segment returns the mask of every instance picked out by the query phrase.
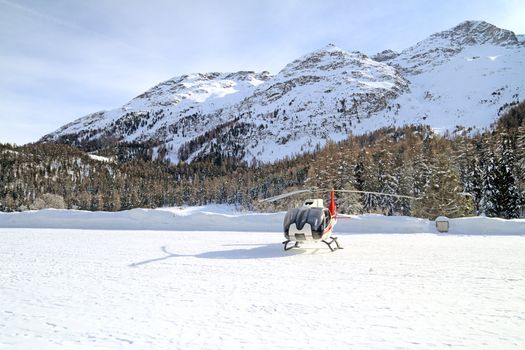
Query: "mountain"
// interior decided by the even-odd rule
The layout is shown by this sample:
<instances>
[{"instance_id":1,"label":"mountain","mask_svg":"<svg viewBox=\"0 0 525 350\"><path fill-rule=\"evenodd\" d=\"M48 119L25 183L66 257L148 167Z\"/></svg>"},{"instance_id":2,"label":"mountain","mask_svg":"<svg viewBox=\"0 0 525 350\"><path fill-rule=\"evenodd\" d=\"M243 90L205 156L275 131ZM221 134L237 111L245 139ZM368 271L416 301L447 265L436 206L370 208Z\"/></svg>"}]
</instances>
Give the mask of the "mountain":
<instances>
[{"instance_id":1,"label":"mountain","mask_svg":"<svg viewBox=\"0 0 525 350\"><path fill-rule=\"evenodd\" d=\"M242 101L238 108L243 122L249 121L251 137L243 140L246 152L245 158L249 159L253 157L259 160L268 161L296 153L303 153L314 149L320 140L334 139L341 140L347 137L353 126L374 113L382 110L388 106L389 102L408 90L409 83L396 68L374 60L359 52L346 52L332 45L322 48L298 59L285 66L276 76L257 87L252 95Z\"/></svg>"},{"instance_id":2,"label":"mountain","mask_svg":"<svg viewBox=\"0 0 525 350\"><path fill-rule=\"evenodd\" d=\"M266 71L258 74L252 72L239 72L235 73L221 73L193 74L176 77L161 83L133 99L121 108L94 113L76 120L62 127L53 133L44 137L43 141L57 141L93 150L119 142L147 142L154 145L156 152L161 145L165 149L173 145L179 145L221 125L236 117L231 108L254 92L256 87L271 77Z\"/></svg>"},{"instance_id":3,"label":"mountain","mask_svg":"<svg viewBox=\"0 0 525 350\"><path fill-rule=\"evenodd\" d=\"M482 21L465 21L449 30L434 34L413 46L395 54L382 52L377 58L401 70L405 78L410 81L410 93L402 95L395 102L400 108L393 113L389 110L379 114L384 118L395 118L398 124L411 123L426 123L439 130L451 130L457 125L481 128L491 125L497 118L504 108L517 103L525 98L525 44L512 32Z\"/></svg>"},{"instance_id":4,"label":"mountain","mask_svg":"<svg viewBox=\"0 0 525 350\"><path fill-rule=\"evenodd\" d=\"M505 48L512 49L521 45L514 33L508 30L502 29L483 21L465 21L449 30L437 33L411 47L406 49L391 59L385 61L396 64L402 67L405 72L415 74L421 73L430 70L435 67L445 64L458 55L463 56L472 48L479 51L484 48Z\"/></svg>"},{"instance_id":5,"label":"mountain","mask_svg":"<svg viewBox=\"0 0 525 350\"><path fill-rule=\"evenodd\" d=\"M482 21L465 21L450 29L436 34L400 52L386 50L370 57L360 52L347 52L331 44L289 63L275 77L267 72L210 73L185 75L167 80L135 98L121 108L91 114L75 121L42 138L40 142L54 142L70 144L93 152L117 145L139 144L149 152L150 156L175 162L211 158L232 158L269 162L313 150L331 140L339 141L348 137L349 133L359 134L385 126L425 123L439 130L452 130L456 125L481 128L489 126L503 109L525 98L525 44L522 36Z\"/></svg>"}]
</instances>

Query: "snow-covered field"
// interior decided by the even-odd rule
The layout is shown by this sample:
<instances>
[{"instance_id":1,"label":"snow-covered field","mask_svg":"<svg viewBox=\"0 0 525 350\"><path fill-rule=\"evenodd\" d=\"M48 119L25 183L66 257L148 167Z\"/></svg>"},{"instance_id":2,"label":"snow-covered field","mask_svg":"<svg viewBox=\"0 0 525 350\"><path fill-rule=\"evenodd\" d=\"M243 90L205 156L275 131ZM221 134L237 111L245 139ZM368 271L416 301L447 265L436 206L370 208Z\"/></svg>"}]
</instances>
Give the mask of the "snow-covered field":
<instances>
[{"instance_id":1,"label":"snow-covered field","mask_svg":"<svg viewBox=\"0 0 525 350\"><path fill-rule=\"evenodd\" d=\"M282 250L282 235L271 228L272 215L266 217L270 228L264 232L135 230L6 228L6 215L0 218L0 265L0 349L105 349L110 348L153 349L266 349L279 347L285 349L465 349L524 349L525 345L525 241L524 235L440 235L432 233L394 234L340 234L340 241L346 249L331 253L326 247L314 245L286 252ZM391 223L407 221L412 228L417 219L393 218Z\"/></svg>"}]
</instances>

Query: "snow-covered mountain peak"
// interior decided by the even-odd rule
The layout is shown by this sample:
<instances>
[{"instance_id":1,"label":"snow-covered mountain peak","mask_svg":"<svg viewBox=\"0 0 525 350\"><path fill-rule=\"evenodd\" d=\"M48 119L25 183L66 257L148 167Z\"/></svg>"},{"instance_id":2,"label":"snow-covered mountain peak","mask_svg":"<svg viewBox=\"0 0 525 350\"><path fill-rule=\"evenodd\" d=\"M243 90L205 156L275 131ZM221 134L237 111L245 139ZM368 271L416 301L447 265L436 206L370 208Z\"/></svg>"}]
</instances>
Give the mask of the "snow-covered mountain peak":
<instances>
[{"instance_id":1,"label":"snow-covered mountain peak","mask_svg":"<svg viewBox=\"0 0 525 350\"><path fill-rule=\"evenodd\" d=\"M387 107L389 102L407 90L409 83L395 67L374 60L359 52L348 52L334 46L330 45L318 50L314 51L290 63L274 77L256 88L254 94L243 101L240 110L243 115L250 116L250 120L256 125L258 135L249 141L245 158L269 161L300 152L310 151L320 144L324 144L327 139L340 140L346 138L350 129L372 113ZM271 147L267 144L273 144L279 147ZM267 141L262 144L261 139Z\"/></svg>"},{"instance_id":2,"label":"snow-covered mountain peak","mask_svg":"<svg viewBox=\"0 0 525 350\"><path fill-rule=\"evenodd\" d=\"M267 72L242 71L230 73L197 73L178 76L158 84L120 108L91 114L75 121L44 137L41 141L67 143L93 150L124 142L141 144L152 157L178 162L203 158L232 157L249 161L256 160L268 162L312 150L330 140L343 140L351 132L356 134L373 130L384 126L423 123L442 130L451 129L457 125L483 127L489 126L503 109L525 98L525 86L522 78L525 73L525 37L481 21L465 21L450 29L437 33L399 53L387 49L371 57L359 52L349 52L331 44L309 53L288 64L274 77Z\"/></svg>"},{"instance_id":3,"label":"snow-covered mountain peak","mask_svg":"<svg viewBox=\"0 0 525 350\"><path fill-rule=\"evenodd\" d=\"M249 99L264 97L263 105L288 95L290 100L280 102L286 104L293 100L296 107L299 100L310 99L308 104L316 103L326 98L330 98L334 91L338 91L338 95L349 96L353 93L370 92L376 88L401 92L408 86L408 82L402 77L395 67L374 60L360 52L347 52L333 45L329 45L321 49L314 51L295 60L284 67L276 76L257 87L255 94ZM299 87L304 87L304 91L295 96ZM313 98L315 93L317 97Z\"/></svg>"},{"instance_id":4,"label":"snow-covered mountain peak","mask_svg":"<svg viewBox=\"0 0 525 350\"><path fill-rule=\"evenodd\" d=\"M381 62L389 61L399 56L399 53L390 49L386 49L370 57L376 61Z\"/></svg>"},{"instance_id":5,"label":"snow-covered mountain peak","mask_svg":"<svg viewBox=\"0 0 525 350\"><path fill-rule=\"evenodd\" d=\"M344 50L338 47L333 43L329 43L322 48L315 51L325 51L329 52L338 51L344 51Z\"/></svg>"},{"instance_id":6,"label":"snow-covered mountain peak","mask_svg":"<svg viewBox=\"0 0 525 350\"><path fill-rule=\"evenodd\" d=\"M306 72L309 70L330 70L337 66L345 64L348 57L349 53L339 48L332 44L328 44L328 45L305 55L293 61L284 67L278 74L285 75L295 74L299 71Z\"/></svg>"},{"instance_id":7,"label":"snow-covered mountain peak","mask_svg":"<svg viewBox=\"0 0 525 350\"><path fill-rule=\"evenodd\" d=\"M431 70L435 67L440 66L459 54L466 51L472 51L468 48L474 48L475 51L482 46L489 56L496 56L501 54L506 49L510 50L522 48L523 46L513 32L509 30L499 28L489 23L482 21L465 21L450 29L436 33L424 40L419 42L415 45L404 50L397 56L390 59L386 59L386 62L401 67L406 73L415 74Z\"/></svg>"},{"instance_id":8,"label":"snow-covered mountain peak","mask_svg":"<svg viewBox=\"0 0 525 350\"><path fill-rule=\"evenodd\" d=\"M69 135L76 135L71 143L79 145L88 143L95 139L99 139L123 141L153 141L160 144L169 141L181 144L185 139L203 132L209 128L227 121L231 116L223 110L230 108L252 94L257 87L272 77L267 71L256 73L252 71L241 71L230 73L195 73L178 76L165 81L157 85L136 97L122 107L107 111L97 112L78 119L43 137L41 141L48 141L60 139L70 139ZM206 118L211 115L215 118Z\"/></svg>"},{"instance_id":9,"label":"snow-covered mountain peak","mask_svg":"<svg viewBox=\"0 0 525 350\"><path fill-rule=\"evenodd\" d=\"M515 34L511 30L502 29L484 21L473 21L471 20L462 22L449 30L434 34L432 37L440 37L448 40L455 45L459 46L484 44L488 43L501 46L514 45L519 44Z\"/></svg>"},{"instance_id":10,"label":"snow-covered mountain peak","mask_svg":"<svg viewBox=\"0 0 525 350\"><path fill-rule=\"evenodd\" d=\"M320 49L307 54L295 60L284 67L275 78L277 79L288 78L299 75L303 76L312 75L318 76L339 75L343 75L350 74L358 70L366 69L379 70L383 70L388 74L395 74L394 69L388 65L380 63L370 58L365 54L358 51L349 52L339 48L332 44L330 44Z\"/></svg>"},{"instance_id":11,"label":"snow-covered mountain peak","mask_svg":"<svg viewBox=\"0 0 525 350\"><path fill-rule=\"evenodd\" d=\"M246 90L250 90L272 77L268 72L256 73L252 71L241 71L232 73L220 73L216 72L206 73L197 73L179 76L165 81L155 86L132 100L123 107L126 109L161 106L169 106L176 105L183 102L187 104L194 103L201 103L210 99L219 99L229 95L238 93Z\"/></svg>"}]
</instances>

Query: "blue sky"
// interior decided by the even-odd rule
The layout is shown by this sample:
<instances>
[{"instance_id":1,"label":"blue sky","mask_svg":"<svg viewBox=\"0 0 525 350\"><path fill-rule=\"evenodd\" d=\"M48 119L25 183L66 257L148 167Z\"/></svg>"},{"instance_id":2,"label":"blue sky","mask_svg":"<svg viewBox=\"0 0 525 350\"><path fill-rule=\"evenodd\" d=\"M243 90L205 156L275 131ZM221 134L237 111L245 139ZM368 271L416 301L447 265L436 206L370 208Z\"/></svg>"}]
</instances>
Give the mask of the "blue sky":
<instances>
[{"instance_id":1,"label":"blue sky","mask_svg":"<svg viewBox=\"0 0 525 350\"><path fill-rule=\"evenodd\" d=\"M483 20L519 34L525 34L525 0L431 1L401 0L397 1L281 0L254 1L230 0L213 1L195 0L152 0L146 1L124 0L0 0L0 141L20 144L36 141L42 136L73 120L92 112L118 107L159 82L181 74L196 72L249 70L277 72L293 59L331 43L350 51L358 50L370 55L388 48L400 51L436 32L447 29L466 19Z\"/></svg>"}]
</instances>

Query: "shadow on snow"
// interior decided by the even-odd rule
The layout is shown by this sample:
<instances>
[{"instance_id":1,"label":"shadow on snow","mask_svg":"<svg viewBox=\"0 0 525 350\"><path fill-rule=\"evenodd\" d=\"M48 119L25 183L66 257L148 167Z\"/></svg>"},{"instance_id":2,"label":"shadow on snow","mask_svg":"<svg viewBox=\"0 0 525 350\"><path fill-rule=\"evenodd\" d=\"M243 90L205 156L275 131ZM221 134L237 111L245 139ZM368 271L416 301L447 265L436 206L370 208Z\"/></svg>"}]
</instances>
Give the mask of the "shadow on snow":
<instances>
[{"instance_id":1,"label":"shadow on snow","mask_svg":"<svg viewBox=\"0 0 525 350\"><path fill-rule=\"evenodd\" d=\"M162 246L160 249L166 255L161 257L155 258L133 263L128 266L135 267L179 257L193 257L207 259L257 259L278 258L282 258L306 253L308 249L313 253L320 251L324 251L325 249L313 248L307 249L301 248L284 251L282 245L283 244L274 243L259 246L251 248L226 250L213 251L196 254L178 254L170 252L166 246Z\"/></svg>"}]
</instances>

